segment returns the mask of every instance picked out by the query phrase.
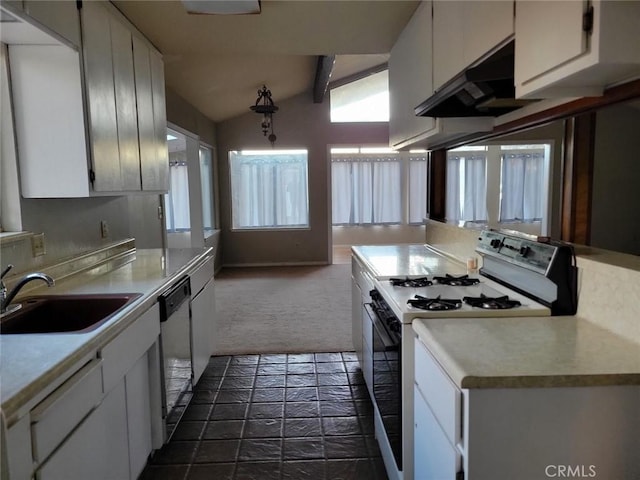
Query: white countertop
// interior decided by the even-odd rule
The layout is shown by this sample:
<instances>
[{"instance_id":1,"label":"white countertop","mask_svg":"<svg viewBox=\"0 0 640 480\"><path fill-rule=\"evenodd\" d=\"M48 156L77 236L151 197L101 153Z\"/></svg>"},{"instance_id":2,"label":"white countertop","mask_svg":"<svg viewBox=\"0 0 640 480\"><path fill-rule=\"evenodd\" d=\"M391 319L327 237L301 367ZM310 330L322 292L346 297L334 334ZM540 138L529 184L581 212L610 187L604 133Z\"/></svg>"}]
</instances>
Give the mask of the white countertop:
<instances>
[{"instance_id":1,"label":"white countertop","mask_svg":"<svg viewBox=\"0 0 640 480\"><path fill-rule=\"evenodd\" d=\"M440 252L434 250L423 244L401 244L397 245L356 246L352 247L352 252L363 264L367 268L374 278L397 276L419 276L448 273L453 274L457 273L466 274L466 266L452 257L448 257Z\"/></svg>"},{"instance_id":2,"label":"white countertop","mask_svg":"<svg viewBox=\"0 0 640 480\"><path fill-rule=\"evenodd\" d=\"M127 263L114 269L107 263L77 274L58 282L50 289L45 287L27 292L28 296L42 294L141 293L142 297L136 300L103 325L88 333L28 334L0 335L0 400L4 416L9 424L19 416L19 410L37 396L40 391L76 364L95 352L126 328L131 322L155 303L158 295L182 276L190 273L212 254L212 249L160 249L138 250Z\"/></svg>"},{"instance_id":3,"label":"white countertop","mask_svg":"<svg viewBox=\"0 0 640 480\"><path fill-rule=\"evenodd\" d=\"M619 385L640 385L640 349L637 344L575 316L556 316L552 317L526 317L435 319L416 319L412 325L419 337L454 382L460 388L529 388Z\"/></svg>"}]
</instances>

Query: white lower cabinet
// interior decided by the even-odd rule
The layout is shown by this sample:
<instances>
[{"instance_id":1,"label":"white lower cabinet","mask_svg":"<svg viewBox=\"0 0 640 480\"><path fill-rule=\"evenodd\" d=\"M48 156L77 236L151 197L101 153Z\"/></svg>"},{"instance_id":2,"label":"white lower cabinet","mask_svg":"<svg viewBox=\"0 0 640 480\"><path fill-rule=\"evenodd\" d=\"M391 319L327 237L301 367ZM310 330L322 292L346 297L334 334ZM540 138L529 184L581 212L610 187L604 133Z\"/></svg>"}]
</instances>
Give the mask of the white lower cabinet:
<instances>
[{"instance_id":1,"label":"white lower cabinet","mask_svg":"<svg viewBox=\"0 0 640 480\"><path fill-rule=\"evenodd\" d=\"M566 476L570 470L574 478L640 479L640 457L636 454L640 436L640 417L637 412L640 401L640 388L636 385L586 386L574 387L486 388L458 389L427 345L416 339L414 398L414 463L416 480L450 480L460 478L467 480L504 479L537 479Z\"/></svg>"},{"instance_id":2,"label":"white lower cabinet","mask_svg":"<svg viewBox=\"0 0 640 480\"><path fill-rule=\"evenodd\" d=\"M127 426L125 384L124 379L103 399L101 404L87 416L77 428L52 455L36 473L36 478L40 480L99 479L123 480L129 478L129 455L127 439Z\"/></svg>"},{"instance_id":3,"label":"white lower cabinet","mask_svg":"<svg viewBox=\"0 0 640 480\"><path fill-rule=\"evenodd\" d=\"M162 442L157 440L162 422L159 356L158 352L159 326L159 306L155 304L91 357L63 376L64 380L25 415L8 428L2 447L2 479L19 480L33 478L40 480L71 480L80 479L103 480L127 480L139 477L153 448L159 448Z\"/></svg>"},{"instance_id":4,"label":"white lower cabinet","mask_svg":"<svg viewBox=\"0 0 640 480\"><path fill-rule=\"evenodd\" d=\"M138 478L145 466L149 455L152 450L152 414L150 390L150 373L147 353L144 353L125 377L127 424L128 431L129 463L130 479Z\"/></svg>"},{"instance_id":5,"label":"white lower cabinet","mask_svg":"<svg viewBox=\"0 0 640 480\"><path fill-rule=\"evenodd\" d=\"M461 461L461 456L455 447L450 444L418 387L416 386L414 390L414 473L415 480L452 480L456 478L456 474L460 471Z\"/></svg>"}]
</instances>

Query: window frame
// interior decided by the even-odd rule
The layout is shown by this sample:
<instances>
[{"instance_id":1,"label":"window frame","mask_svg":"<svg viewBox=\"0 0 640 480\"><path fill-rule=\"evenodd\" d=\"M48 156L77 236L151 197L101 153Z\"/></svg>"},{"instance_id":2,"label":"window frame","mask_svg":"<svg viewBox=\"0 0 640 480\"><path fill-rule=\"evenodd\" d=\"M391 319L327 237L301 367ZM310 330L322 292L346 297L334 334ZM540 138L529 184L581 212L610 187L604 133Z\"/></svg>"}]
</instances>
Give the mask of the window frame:
<instances>
[{"instance_id":1,"label":"window frame","mask_svg":"<svg viewBox=\"0 0 640 480\"><path fill-rule=\"evenodd\" d=\"M373 145L360 145L358 146L334 146L329 149L329 160L332 179L330 183L331 187L330 196L332 200L331 215L331 226L348 228L357 227L411 226L422 226L428 214L427 204L429 192L429 155L427 150L396 151L388 147L380 147ZM396 155L400 164L400 222L369 223L335 223L333 217L333 155L348 155L369 154L374 155L379 154ZM425 214L420 221L410 222L410 210L412 202L412 195L410 177L410 163L414 157L423 157L420 161L425 161L424 193L426 197L422 199L423 205L420 210Z\"/></svg>"},{"instance_id":2,"label":"window frame","mask_svg":"<svg viewBox=\"0 0 640 480\"><path fill-rule=\"evenodd\" d=\"M295 231L307 231L311 229L311 217L309 187L309 150L306 148L290 148L270 151L266 150L253 150L249 149L241 150L229 150L227 158L227 163L229 170L229 181L230 197L231 201L229 203L231 224L229 229L234 232L265 232L284 231L288 232ZM250 152L256 154L271 154L275 152L304 154L305 171L304 175L306 183L305 189L306 211L306 225L294 225L290 226L282 225L256 226L236 226L237 198L234 192L234 171L232 155L241 152Z\"/></svg>"}]
</instances>

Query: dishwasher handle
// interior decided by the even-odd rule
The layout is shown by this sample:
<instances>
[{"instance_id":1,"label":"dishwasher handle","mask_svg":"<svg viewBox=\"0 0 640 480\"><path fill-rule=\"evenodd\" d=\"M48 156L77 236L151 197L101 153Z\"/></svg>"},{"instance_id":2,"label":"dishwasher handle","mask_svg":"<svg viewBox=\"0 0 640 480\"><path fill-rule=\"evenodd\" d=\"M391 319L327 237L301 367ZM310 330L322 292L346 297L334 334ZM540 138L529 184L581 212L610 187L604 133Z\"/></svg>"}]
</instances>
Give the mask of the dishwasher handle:
<instances>
[{"instance_id":1,"label":"dishwasher handle","mask_svg":"<svg viewBox=\"0 0 640 480\"><path fill-rule=\"evenodd\" d=\"M160 309L160 322L166 322L172 314L180 308L182 304L190 298L191 293L190 278L186 276L182 278L159 296L158 301Z\"/></svg>"}]
</instances>

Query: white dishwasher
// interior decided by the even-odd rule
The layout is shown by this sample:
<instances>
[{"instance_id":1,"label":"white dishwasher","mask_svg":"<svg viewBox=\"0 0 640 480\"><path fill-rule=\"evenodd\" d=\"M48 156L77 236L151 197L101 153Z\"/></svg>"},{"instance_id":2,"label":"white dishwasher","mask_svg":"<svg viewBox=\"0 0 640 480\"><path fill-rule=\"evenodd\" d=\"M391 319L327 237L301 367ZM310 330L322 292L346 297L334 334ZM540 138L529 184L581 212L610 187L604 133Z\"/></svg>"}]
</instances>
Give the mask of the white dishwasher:
<instances>
[{"instance_id":1,"label":"white dishwasher","mask_svg":"<svg viewBox=\"0 0 640 480\"><path fill-rule=\"evenodd\" d=\"M169 440L193 394L192 390L193 380L191 345L190 318L190 307L191 287L189 277L185 276L159 296L161 340L160 345L163 362L163 415L166 431L165 441Z\"/></svg>"}]
</instances>

